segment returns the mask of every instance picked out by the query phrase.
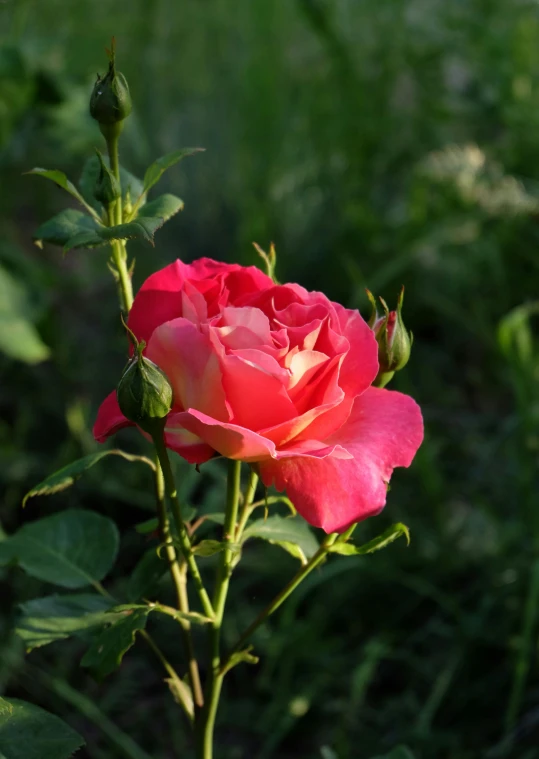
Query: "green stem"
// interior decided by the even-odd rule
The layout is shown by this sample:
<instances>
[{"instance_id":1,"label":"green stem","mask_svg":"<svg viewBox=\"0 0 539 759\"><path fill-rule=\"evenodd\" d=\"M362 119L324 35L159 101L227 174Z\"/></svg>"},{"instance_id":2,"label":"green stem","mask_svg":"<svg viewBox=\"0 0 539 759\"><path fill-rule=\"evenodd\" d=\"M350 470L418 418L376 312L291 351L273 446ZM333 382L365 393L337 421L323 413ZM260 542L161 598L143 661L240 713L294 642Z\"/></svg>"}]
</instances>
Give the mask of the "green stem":
<instances>
[{"instance_id":1,"label":"green stem","mask_svg":"<svg viewBox=\"0 0 539 759\"><path fill-rule=\"evenodd\" d=\"M226 548L221 552L213 603L215 610L215 617L212 624L211 643L211 665L206 686L205 703L197 731L197 759L213 759L213 736L218 705L224 676L221 665L221 631L230 578L232 572L233 552L232 547L235 537L240 495L241 473L241 461L229 460L228 465L227 494L223 540Z\"/></svg>"},{"instance_id":2,"label":"green stem","mask_svg":"<svg viewBox=\"0 0 539 759\"><path fill-rule=\"evenodd\" d=\"M123 310L128 314L133 302L133 294L131 277L127 265L127 252L123 241L116 240L112 242L112 256L117 272ZM106 138L107 147L111 170L115 176L119 186L121 187L118 144L119 142L119 134L114 134ZM120 197L113 203L111 203L108 209L108 216L109 226L121 225L123 221L122 198L120 193Z\"/></svg>"},{"instance_id":3,"label":"green stem","mask_svg":"<svg viewBox=\"0 0 539 759\"><path fill-rule=\"evenodd\" d=\"M240 495L241 479L241 461L228 460L227 494L223 538L225 548L221 553L218 574L213 603L215 610L216 619L214 626L221 623L227 596L230 577L232 573L232 561L233 557L232 544L234 543Z\"/></svg>"},{"instance_id":4,"label":"green stem","mask_svg":"<svg viewBox=\"0 0 539 759\"><path fill-rule=\"evenodd\" d=\"M174 545L165 500L165 484L162 469L157 458L155 479L156 489L156 502L161 536L165 549L171 576L176 591L177 605L178 609L185 613L189 613L189 602L187 593L185 563L181 567ZM188 664L188 674L195 704L201 708L203 704L203 696L198 665L196 658L191 631L191 624L187 621L181 621L183 632L184 642Z\"/></svg>"},{"instance_id":5,"label":"green stem","mask_svg":"<svg viewBox=\"0 0 539 759\"><path fill-rule=\"evenodd\" d=\"M204 611L207 617L213 618L215 615L213 607L203 583L193 552L182 515L180 503L178 498L176 486L164 440L163 433L153 435L153 440L164 477L165 488L175 521L182 553L191 574Z\"/></svg>"},{"instance_id":6,"label":"green stem","mask_svg":"<svg viewBox=\"0 0 539 759\"><path fill-rule=\"evenodd\" d=\"M309 574L324 561L328 552L328 548L340 537L337 533L332 533L325 538L318 550L309 561L292 579L265 608L245 631L241 636L229 654L222 669L224 668L234 653L236 653L257 628L270 616L275 612Z\"/></svg>"},{"instance_id":7,"label":"green stem","mask_svg":"<svg viewBox=\"0 0 539 759\"><path fill-rule=\"evenodd\" d=\"M249 518L253 510L253 502L259 477L254 470L251 470L248 481L236 531L235 541L239 542Z\"/></svg>"}]
</instances>

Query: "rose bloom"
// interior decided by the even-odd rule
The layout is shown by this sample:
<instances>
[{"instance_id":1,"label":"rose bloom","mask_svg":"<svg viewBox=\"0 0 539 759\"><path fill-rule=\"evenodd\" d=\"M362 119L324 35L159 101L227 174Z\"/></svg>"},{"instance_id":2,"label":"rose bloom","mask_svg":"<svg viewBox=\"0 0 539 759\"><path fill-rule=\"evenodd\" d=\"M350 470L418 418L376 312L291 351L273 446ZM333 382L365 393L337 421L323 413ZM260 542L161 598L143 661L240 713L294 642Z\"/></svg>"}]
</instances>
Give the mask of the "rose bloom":
<instances>
[{"instance_id":1,"label":"rose bloom","mask_svg":"<svg viewBox=\"0 0 539 759\"><path fill-rule=\"evenodd\" d=\"M145 354L167 374L174 390L174 404L165 424L165 445L192 463L203 463L218 454L254 464L264 484L285 490L300 514L311 524L333 533L380 512L385 504L388 482L395 466L409 466L423 438L421 411L413 399L398 392L371 387L378 371L378 348L375 336L358 311L347 309L318 292L309 292L297 284L276 285L260 269L202 259L187 265L178 260L147 278L136 297L127 323L138 339L147 343ZM95 438L101 442L121 428L133 425L122 414L113 391L100 407L94 429Z\"/></svg>"}]
</instances>

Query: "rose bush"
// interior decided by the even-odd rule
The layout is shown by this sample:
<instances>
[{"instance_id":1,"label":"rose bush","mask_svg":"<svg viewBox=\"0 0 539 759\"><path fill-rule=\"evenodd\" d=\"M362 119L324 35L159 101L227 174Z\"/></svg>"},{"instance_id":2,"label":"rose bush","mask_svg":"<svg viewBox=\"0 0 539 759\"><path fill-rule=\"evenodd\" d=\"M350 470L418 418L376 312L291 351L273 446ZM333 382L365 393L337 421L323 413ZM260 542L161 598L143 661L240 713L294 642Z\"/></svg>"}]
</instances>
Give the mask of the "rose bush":
<instances>
[{"instance_id":1,"label":"rose bush","mask_svg":"<svg viewBox=\"0 0 539 759\"><path fill-rule=\"evenodd\" d=\"M308 522L329 532L339 531L380 511L385 503L388 482L395 466L409 466L423 438L422 414L414 400L398 392L371 387L378 370L378 347L374 334L359 313L332 302L320 292L309 292L297 284L277 285L259 269L201 259L190 265L177 261L149 277L136 297L127 323L139 341L146 341L145 354L168 375L174 391L174 404L165 428L166 445L192 463L202 463L217 454L255 464L265 485L286 491L298 510ZM101 405L94 429L95 438L101 442L120 428L132 425L122 414L113 391Z\"/></svg>"}]
</instances>

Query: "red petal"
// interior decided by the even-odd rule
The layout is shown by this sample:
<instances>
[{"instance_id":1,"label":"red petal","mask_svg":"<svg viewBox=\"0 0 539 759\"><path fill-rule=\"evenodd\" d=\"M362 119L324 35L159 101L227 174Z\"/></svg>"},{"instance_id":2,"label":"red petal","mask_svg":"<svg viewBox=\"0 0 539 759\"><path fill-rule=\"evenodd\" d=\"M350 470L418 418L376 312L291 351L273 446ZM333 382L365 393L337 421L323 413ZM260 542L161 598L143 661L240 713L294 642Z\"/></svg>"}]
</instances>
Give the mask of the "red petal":
<instances>
[{"instance_id":1,"label":"red petal","mask_svg":"<svg viewBox=\"0 0 539 759\"><path fill-rule=\"evenodd\" d=\"M386 502L387 486L393 470L397 466L409 466L423 438L423 425L420 409L412 398L394 391L371 388L356 399L350 417L340 430L324 442L327 446L340 445L353 455L352 459L336 458L334 454L323 458L296 457L260 462L260 471L263 482L267 485L274 484L278 490L285 490L298 510L309 523L322 528L327 532L342 531L352 524L380 512Z\"/></svg>"},{"instance_id":2,"label":"red petal","mask_svg":"<svg viewBox=\"0 0 539 759\"><path fill-rule=\"evenodd\" d=\"M120 410L117 400L116 391L112 391L107 397L100 406L93 429L94 438L101 443L105 442L107 438L119 430L123 428L135 425L126 418Z\"/></svg>"}]
</instances>

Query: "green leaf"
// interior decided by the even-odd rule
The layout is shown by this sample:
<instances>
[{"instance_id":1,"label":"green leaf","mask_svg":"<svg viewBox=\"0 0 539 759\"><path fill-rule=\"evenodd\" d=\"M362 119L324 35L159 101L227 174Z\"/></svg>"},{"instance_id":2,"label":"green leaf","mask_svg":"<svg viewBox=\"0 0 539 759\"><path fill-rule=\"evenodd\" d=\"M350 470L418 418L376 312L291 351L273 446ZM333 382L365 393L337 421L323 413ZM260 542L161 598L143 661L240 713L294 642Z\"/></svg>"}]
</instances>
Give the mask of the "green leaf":
<instances>
[{"instance_id":1,"label":"green leaf","mask_svg":"<svg viewBox=\"0 0 539 759\"><path fill-rule=\"evenodd\" d=\"M136 218L147 217L161 217L165 222L177 213L183 210L184 206L184 202L179 198L171 194L164 194L145 205L139 210Z\"/></svg>"},{"instance_id":2,"label":"green leaf","mask_svg":"<svg viewBox=\"0 0 539 759\"><path fill-rule=\"evenodd\" d=\"M284 541L271 541L275 544L280 546L281 548L300 561L302 565L306 565L308 563L308 559L300 546L296 544L290 542Z\"/></svg>"},{"instance_id":3,"label":"green leaf","mask_svg":"<svg viewBox=\"0 0 539 759\"><path fill-rule=\"evenodd\" d=\"M93 641L91 646L81 661L82 665L91 668L99 679L109 674L119 666L125 653L134 644L137 632L145 629L147 616L154 612L161 613L178 621L201 625L209 624L212 620L196 612L185 613L161 604L153 603L149 604L128 604L116 605L109 609L107 616L111 623L107 628L99 633Z\"/></svg>"},{"instance_id":4,"label":"green leaf","mask_svg":"<svg viewBox=\"0 0 539 759\"><path fill-rule=\"evenodd\" d=\"M208 557L220 552L225 549L225 543L215 540L207 539L209 540L201 540L198 544L194 545L192 549L194 554L203 557Z\"/></svg>"},{"instance_id":5,"label":"green leaf","mask_svg":"<svg viewBox=\"0 0 539 759\"><path fill-rule=\"evenodd\" d=\"M36 329L32 323L33 313L31 299L23 285L4 269L0 266L0 350L11 358L23 361L30 364L37 363L48 358L50 354L50 350L42 341Z\"/></svg>"},{"instance_id":6,"label":"green leaf","mask_svg":"<svg viewBox=\"0 0 539 759\"><path fill-rule=\"evenodd\" d=\"M84 213L75 209L68 208L64 210L41 225L34 234L34 239L40 248L43 241L44 242L61 246L64 246L70 238L82 232L87 233L94 233L99 230L99 226L95 220Z\"/></svg>"},{"instance_id":7,"label":"green leaf","mask_svg":"<svg viewBox=\"0 0 539 759\"><path fill-rule=\"evenodd\" d=\"M350 543L341 543L337 542L327 548L329 552L344 555L363 555L375 552L384 548L401 536L405 536L408 546L410 541L410 536L408 527L401 523L396 523L379 536L361 546L357 546Z\"/></svg>"},{"instance_id":8,"label":"green leaf","mask_svg":"<svg viewBox=\"0 0 539 759\"><path fill-rule=\"evenodd\" d=\"M221 512L212 513L202 514L201 517L203 519L217 524L224 525L225 515ZM185 520L188 521L190 520Z\"/></svg>"},{"instance_id":9,"label":"green leaf","mask_svg":"<svg viewBox=\"0 0 539 759\"><path fill-rule=\"evenodd\" d=\"M57 717L34 705L17 699L8 699L0 698L0 759L67 759L85 743L84 739L69 726Z\"/></svg>"},{"instance_id":10,"label":"green leaf","mask_svg":"<svg viewBox=\"0 0 539 759\"><path fill-rule=\"evenodd\" d=\"M157 517L154 517L136 525L135 528L138 533L143 534L147 534L152 533L158 531L159 527L159 522Z\"/></svg>"},{"instance_id":11,"label":"green leaf","mask_svg":"<svg viewBox=\"0 0 539 759\"><path fill-rule=\"evenodd\" d=\"M108 612L113 602L96 594L75 594L64 596L54 595L29 601L20 605L21 614L16 627L16 633L23 639L27 651L77 634L86 631L92 630L111 621Z\"/></svg>"},{"instance_id":12,"label":"green leaf","mask_svg":"<svg viewBox=\"0 0 539 759\"><path fill-rule=\"evenodd\" d=\"M159 181L164 172L184 158L199 152L203 152L204 148L189 148L176 150L158 159L148 167L144 177L143 192L145 194Z\"/></svg>"},{"instance_id":13,"label":"green leaf","mask_svg":"<svg viewBox=\"0 0 539 759\"><path fill-rule=\"evenodd\" d=\"M144 629L149 611L149 607L135 607L115 607L112 611L120 613L122 618L116 618L112 624L96 636L90 647L81 661L82 666L92 669L99 680L111 673L120 665L124 655L135 643L136 633Z\"/></svg>"},{"instance_id":14,"label":"green leaf","mask_svg":"<svg viewBox=\"0 0 539 759\"><path fill-rule=\"evenodd\" d=\"M91 511L72 509L25 525L14 535L0 543L0 566L15 562L28 574L37 578L63 587L75 589L94 584L102 580L113 566L118 551L119 537L116 525L109 519Z\"/></svg>"},{"instance_id":15,"label":"green leaf","mask_svg":"<svg viewBox=\"0 0 539 759\"><path fill-rule=\"evenodd\" d=\"M99 213L101 209L101 205L94 196L94 191L99 174L100 168L98 156L94 155L85 162L79 182L79 186L82 195L89 205L93 206ZM143 184L141 180L122 167L120 167L120 182L122 190L122 197L125 202L128 192L132 200L138 197L143 191ZM111 166L108 157L104 156L105 165Z\"/></svg>"},{"instance_id":16,"label":"green leaf","mask_svg":"<svg viewBox=\"0 0 539 759\"><path fill-rule=\"evenodd\" d=\"M48 170L41 168L35 168L25 173L41 176L52 181L59 187L67 192L86 208L95 219L97 216L95 209L89 204L79 192L73 183L67 179L66 175L62 172L57 170Z\"/></svg>"},{"instance_id":17,"label":"green leaf","mask_svg":"<svg viewBox=\"0 0 539 759\"><path fill-rule=\"evenodd\" d=\"M87 247L92 248L107 244L114 240L134 239L147 243L153 246L153 240L155 232L164 224L165 220L161 217L152 217L140 216L131 222L111 227L101 227L93 232L81 232L76 234L67 241L64 246L64 251Z\"/></svg>"},{"instance_id":18,"label":"green leaf","mask_svg":"<svg viewBox=\"0 0 539 759\"><path fill-rule=\"evenodd\" d=\"M148 596L153 589L168 571L168 567L166 559L159 554L156 548L150 548L139 561L130 575L127 588L127 596L130 601L137 601Z\"/></svg>"},{"instance_id":19,"label":"green leaf","mask_svg":"<svg viewBox=\"0 0 539 759\"><path fill-rule=\"evenodd\" d=\"M255 664L259 662L259 658L251 653L253 646L250 646L243 650L233 653L231 657L226 662L220 673L224 675L234 667L241 663Z\"/></svg>"},{"instance_id":20,"label":"green leaf","mask_svg":"<svg viewBox=\"0 0 539 759\"><path fill-rule=\"evenodd\" d=\"M242 543L252 538L259 538L280 546L292 553L291 547L296 545L297 549L293 554L303 562L309 559L315 554L319 547L318 541L306 522L300 517L285 517L274 515L265 520L261 519L250 524L243 534Z\"/></svg>"},{"instance_id":21,"label":"green leaf","mask_svg":"<svg viewBox=\"0 0 539 759\"><path fill-rule=\"evenodd\" d=\"M117 449L112 449L94 453L77 460L71 463L49 476L44 480L35 486L25 495L22 504L24 508L28 499L35 496L48 495L59 492L73 485L85 472L96 464L102 459L111 455L119 456L131 462L142 462L154 468L153 462L145 457L129 454Z\"/></svg>"}]
</instances>

